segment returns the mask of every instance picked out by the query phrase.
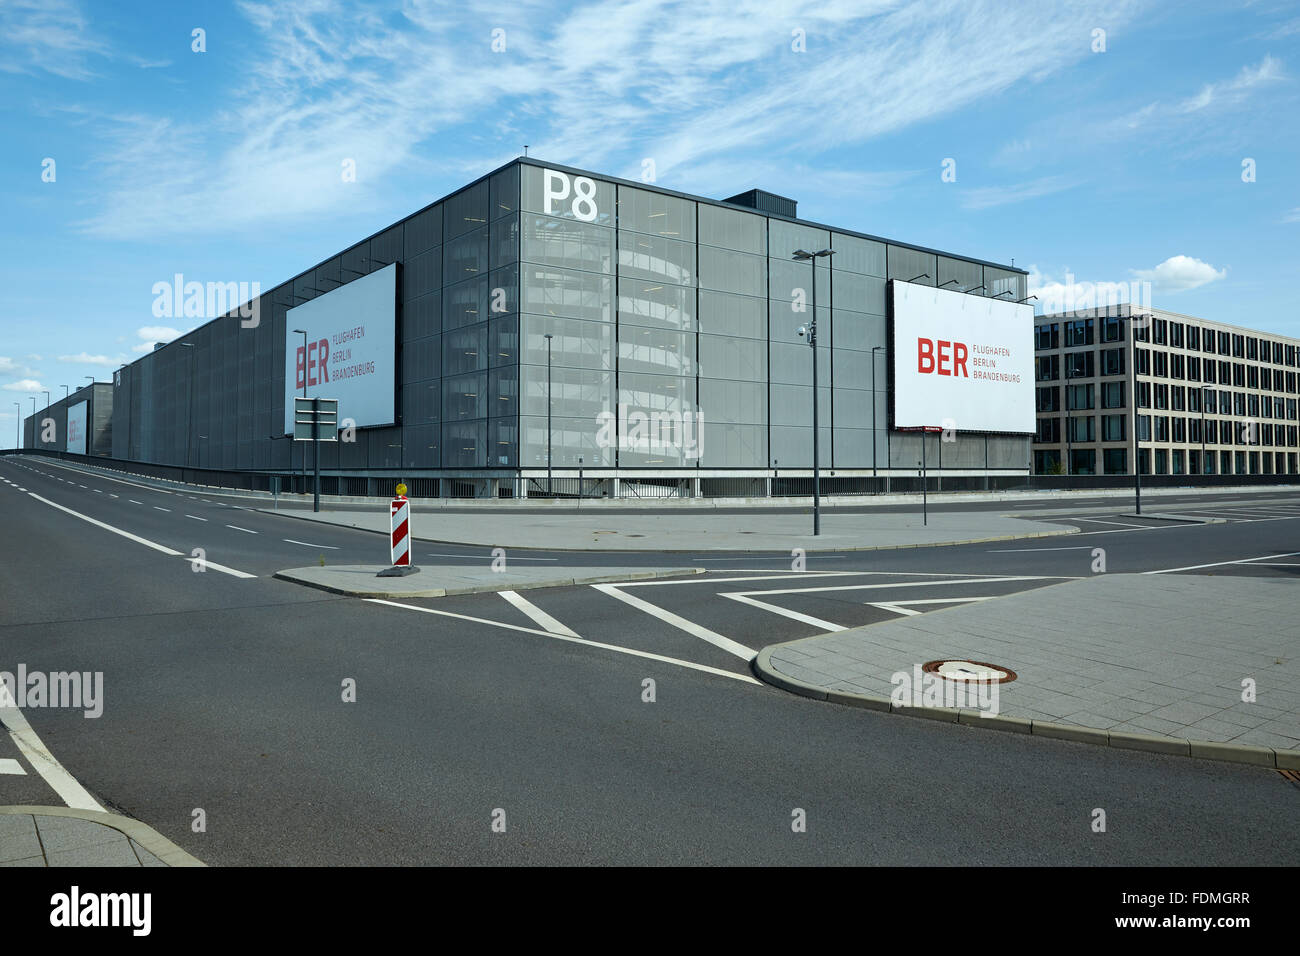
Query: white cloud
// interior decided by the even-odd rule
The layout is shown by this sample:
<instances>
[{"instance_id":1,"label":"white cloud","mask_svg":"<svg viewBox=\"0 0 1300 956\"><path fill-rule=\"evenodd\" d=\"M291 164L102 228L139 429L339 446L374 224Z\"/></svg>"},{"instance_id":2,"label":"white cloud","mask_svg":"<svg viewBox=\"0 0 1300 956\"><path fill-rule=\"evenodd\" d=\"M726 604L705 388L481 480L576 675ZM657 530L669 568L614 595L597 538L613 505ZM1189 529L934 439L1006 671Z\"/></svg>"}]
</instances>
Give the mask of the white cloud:
<instances>
[{"instance_id":1,"label":"white cloud","mask_svg":"<svg viewBox=\"0 0 1300 956\"><path fill-rule=\"evenodd\" d=\"M585 0L561 9L533 0L454 6L423 0L407 0L398 18L338 0L283 0L237 5L254 33L220 111L183 120L140 114L107 118L99 164L105 174L102 205L85 227L93 235L154 238L195 229L218 233L371 205L393 175L420 170L427 179L454 183L512 157L528 142L533 156L612 172L654 157L660 184L685 189L739 152L787 165L959 111L1030 78L1037 80L1089 54L1085 38L1099 18L1120 25L1139 4L1133 0L1083 2L1065 9L959 0L794 3L778 0ZM462 141L458 159L435 169L420 156L422 145L442 136ZM490 23L506 28L507 52L490 53ZM791 25L806 30L808 53L791 52ZM357 183L341 183L340 163L356 160Z\"/></svg>"},{"instance_id":2,"label":"white cloud","mask_svg":"<svg viewBox=\"0 0 1300 956\"><path fill-rule=\"evenodd\" d=\"M36 371L21 363L17 362L12 358L4 356L0 356L0 375L16 375L29 376L37 374ZM29 359L34 358L29 355Z\"/></svg>"},{"instance_id":3,"label":"white cloud","mask_svg":"<svg viewBox=\"0 0 1300 956\"><path fill-rule=\"evenodd\" d=\"M107 56L109 51L105 44L91 35L87 22L78 5L70 0L8 0L0 5L0 72L34 74L41 71L67 79L86 80L94 78L95 74L87 62L93 56Z\"/></svg>"},{"instance_id":4,"label":"white cloud","mask_svg":"<svg viewBox=\"0 0 1300 956\"><path fill-rule=\"evenodd\" d=\"M1300 222L1300 207L1294 208L1284 215L1282 221L1285 223L1291 223Z\"/></svg>"},{"instance_id":5,"label":"white cloud","mask_svg":"<svg viewBox=\"0 0 1300 956\"><path fill-rule=\"evenodd\" d=\"M42 392L45 388L39 381L32 379L23 379L14 382L3 384L2 388L6 390L21 392Z\"/></svg>"},{"instance_id":6,"label":"white cloud","mask_svg":"<svg viewBox=\"0 0 1300 956\"><path fill-rule=\"evenodd\" d=\"M93 355L83 352L75 354L58 356L58 362L77 364L94 365L115 368L123 363L124 356L112 357L105 355Z\"/></svg>"},{"instance_id":7,"label":"white cloud","mask_svg":"<svg viewBox=\"0 0 1300 956\"><path fill-rule=\"evenodd\" d=\"M1238 102L1254 88L1284 78L1281 61L1266 55L1258 66L1242 68L1231 81L1207 84L1195 95L1186 99L1176 108L1178 112L1187 113L1198 112L1213 104L1224 106Z\"/></svg>"},{"instance_id":8,"label":"white cloud","mask_svg":"<svg viewBox=\"0 0 1300 956\"><path fill-rule=\"evenodd\" d=\"M1178 255L1167 259L1152 269L1130 271L1141 280L1149 281L1163 292L1173 293L1197 288L1210 282L1226 278L1227 269L1217 270L1211 265L1193 257Z\"/></svg>"},{"instance_id":9,"label":"white cloud","mask_svg":"<svg viewBox=\"0 0 1300 956\"><path fill-rule=\"evenodd\" d=\"M963 191L961 203L964 208L976 210L1025 201L1053 194L1073 188L1079 184L1077 181L1060 176L1050 176L1024 183L1007 186L979 187Z\"/></svg>"},{"instance_id":10,"label":"white cloud","mask_svg":"<svg viewBox=\"0 0 1300 956\"><path fill-rule=\"evenodd\" d=\"M137 335L142 341L132 347L131 351L144 354L152 351L155 344L160 342L164 343L169 342L184 334L181 330L169 327L159 326L145 326L137 329Z\"/></svg>"}]
</instances>

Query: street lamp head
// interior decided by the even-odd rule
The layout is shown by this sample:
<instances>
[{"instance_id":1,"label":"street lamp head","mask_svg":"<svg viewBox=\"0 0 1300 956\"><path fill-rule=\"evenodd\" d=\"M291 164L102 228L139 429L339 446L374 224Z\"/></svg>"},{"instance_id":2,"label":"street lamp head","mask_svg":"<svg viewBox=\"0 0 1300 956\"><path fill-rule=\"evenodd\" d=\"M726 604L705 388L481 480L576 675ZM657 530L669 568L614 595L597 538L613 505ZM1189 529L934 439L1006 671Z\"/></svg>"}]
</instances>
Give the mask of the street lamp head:
<instances>
[{"instance_id":1,"label":"street lamp head","mask_svg":"<svg viewBox=\"0 0 1300 956\"><path fill-rule=\"evenodd\" d=\"M803 337L807 334L808 330L806 325L801 325L796 330L797 334L801 337Z\"/></svg>"},{"instance_id":2,"label":"street lamp head","mask_svg":"<svg viewBox=\"0 0 1300 956\"><path fill-rule=\"evenodd\" d=\"M805 260L813 258L815 254L802 249L798 249L792 254L792 258L796 260Z\"/></svg>"},{"instance_id":3,"label":"street lamp head","mask_svg":"<svg viewBox=\"0 0 1300 956\"><path fill-rule=\"evenodd\" d=\"M1037 301L1038 297L1035 295L1031 295L1016 301L1018 305L1019 304L1024 303L1032 299Z\"/></svg>"}]
</instances>

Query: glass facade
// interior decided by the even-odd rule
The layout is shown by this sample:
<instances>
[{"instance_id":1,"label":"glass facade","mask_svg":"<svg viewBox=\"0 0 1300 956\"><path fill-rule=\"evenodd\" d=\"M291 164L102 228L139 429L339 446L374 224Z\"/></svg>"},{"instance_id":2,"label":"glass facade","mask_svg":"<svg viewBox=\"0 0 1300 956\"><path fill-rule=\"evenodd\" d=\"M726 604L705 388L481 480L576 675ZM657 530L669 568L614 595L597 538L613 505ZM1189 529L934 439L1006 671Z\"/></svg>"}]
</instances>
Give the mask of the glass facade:
<instances>
[{"instance_id":1,"label":"glass facade","mask_svg":"<svg viewBox=\"0 0 1300 956\"><path fill-rule=\"evenodd\" d=\"M396 424L356 430L356 441L322 445L322 470L536 470L548 467L652 471L808 468L812 454L812 355L798 328L811 323L815 283L820 464L830 469L916 469L922 436L889 431L888 281L912 281L976 295L1023 299L1026 273L644 186L525 160L513 162L261 296L259 325L248 329L233 315L213 320L183 338L122 368L113 406L113 455L129 459L221 469L297 470L304 446L282 438L285 331L287 310L397 261ZM1029 437L960 433L926 450L933 467L1028 470ZM834 251L814 264L791 259L798 249Z\"/></svg>"}]
</instances>

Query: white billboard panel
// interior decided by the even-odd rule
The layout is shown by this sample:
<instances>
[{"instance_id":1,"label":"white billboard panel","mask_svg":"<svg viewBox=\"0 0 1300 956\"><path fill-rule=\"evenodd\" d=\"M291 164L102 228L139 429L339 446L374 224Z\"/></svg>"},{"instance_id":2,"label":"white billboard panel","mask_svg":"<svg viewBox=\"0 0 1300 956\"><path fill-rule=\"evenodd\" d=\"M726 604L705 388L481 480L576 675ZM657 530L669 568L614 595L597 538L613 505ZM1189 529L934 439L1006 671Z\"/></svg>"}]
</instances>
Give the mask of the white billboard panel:
<instances>
[{"instance_id":1,"label":"white billboard panel","mask_svg":"<svg viewBox=\"0 0 1300 956\"><path fill-rule=\"evenodd\" d=\"M83 401L68 408L66 434L65 451L80 454L87 454L87 415L88 401Z\"/></svg>"},{"instance_id":2,"label":"white billboard panel","mask_svg":"<svg viewBox=\"0 0 1300 956\"><path fill-rule=\"evenodd\" d=\"M288 311L286 325L285 409L284 432L293 433L294 398L304 396L337 399L340 419L351 419L359 426L394 424L395 420L396 354L395 332L396 264L391 264L376 272L355 280ZM306 330L306 345L301 334L293 329Z\"/></svg>"},{"instance_id":3,"label":"white billboard panel","mask_svg":"<svg viewBox=\"0 0 1300 956\"><path fill-rule=\"evenodd\" d=\"M891 282L894 388L894 427L942 427L958 431L1030 433L1035 432L1034 321L1032 306L900 281Z\"/></svg>"}]
</instances>

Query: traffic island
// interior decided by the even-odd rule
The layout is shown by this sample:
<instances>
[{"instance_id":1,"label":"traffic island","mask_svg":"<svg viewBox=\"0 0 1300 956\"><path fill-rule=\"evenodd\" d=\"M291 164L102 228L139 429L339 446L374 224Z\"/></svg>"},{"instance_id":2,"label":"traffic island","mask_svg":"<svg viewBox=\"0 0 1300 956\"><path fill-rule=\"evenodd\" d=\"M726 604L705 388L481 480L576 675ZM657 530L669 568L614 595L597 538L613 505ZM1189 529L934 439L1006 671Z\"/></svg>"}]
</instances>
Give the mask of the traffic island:
<instances>
[{"instance_id":1,"label":"traffic island","mask_svg":"<svg viewBox=\"0 0 1300 956\"><path fill-rule=\"evenodd\" d=\"M385 565L351 565L295 568L279 571L273 577L340 595L367 598L415 598L596 584L703 574L704 568L633 568L611 567L549 569L526 568L516 569L507 567L496 571L489 562L479 566L423 565L419 575L404 577L378 577Z\"/></svg>"}]
</instances>

